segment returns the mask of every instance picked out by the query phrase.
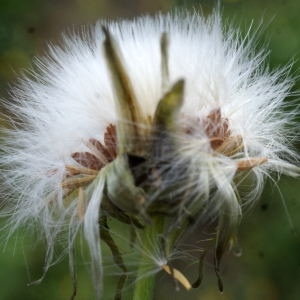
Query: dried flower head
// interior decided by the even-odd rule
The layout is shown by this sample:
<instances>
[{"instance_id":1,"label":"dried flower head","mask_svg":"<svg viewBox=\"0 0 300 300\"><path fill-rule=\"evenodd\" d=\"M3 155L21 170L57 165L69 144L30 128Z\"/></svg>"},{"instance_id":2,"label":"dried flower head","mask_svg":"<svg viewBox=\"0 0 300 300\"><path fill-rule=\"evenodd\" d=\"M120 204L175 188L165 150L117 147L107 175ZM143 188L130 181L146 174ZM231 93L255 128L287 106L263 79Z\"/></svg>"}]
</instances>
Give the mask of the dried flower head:
<instances>
[{"instance_id":1,"label":"dried flower head","mask_svg":"<svg viewBox=\"0 0 300 300\"><path fill-rule=\"evenodd\" d=\"M93 28L83 31L82 35L64 36L64 47L49 46L49 56L35 60L39 71L30 71L12 91L14 101L5 103L11 114L12 129L4 130L5 136L2 146L4 153L1 157L2 173L1 193L6 196L2 216L11 216L8 225L11 233L24 224L30 231L38 231L48 244L45 273L52 262L54 246L64 238L68 240L71 270L75 287L73 254L74 238L82 227L90 250L97 298L101 297L102 265L100 238L109 246L115 262L123 271L115 299L120 299L120 294L126 279L126 265L111 235L107 220L111 217L129 226L136 237L154 230L157 237L153 251L139 238L139 249L152 260L154 271L164 270L189 289L201 285L204 258L208 248L203 250L199 262L199 278L191 285L181 273L172 267L171 261L182 236L195 224L218 219L218 226L209 246L215 248L215 266L220 292L224 289L218 267L226 247L237 245L236 231L242 216L242 206L253 204L261 193L265 179L275 173L299 177L298 154L290 147L295 135L287 124L293 124L295 111L287 110L285 100L293 83L288 74L289 68L270 72L264 65L266 51L254 52L256 39L248 35L244 38L230 27L222 30L219 11L206 19L198 14L180 13L139 18L134 21L100 22Z\"/></svg>"}]
</instances>

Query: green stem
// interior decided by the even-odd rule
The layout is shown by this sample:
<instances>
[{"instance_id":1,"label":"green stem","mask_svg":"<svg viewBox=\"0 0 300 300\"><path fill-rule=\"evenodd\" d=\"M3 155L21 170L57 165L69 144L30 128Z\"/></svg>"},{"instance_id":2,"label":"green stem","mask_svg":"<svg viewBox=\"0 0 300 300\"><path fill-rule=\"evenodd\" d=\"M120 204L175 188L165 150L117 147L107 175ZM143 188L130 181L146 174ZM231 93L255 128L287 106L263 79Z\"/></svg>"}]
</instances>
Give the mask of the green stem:
<instances>
[{"instance_id":1,"label":"green stem","mask_svg":"<svg viewBox=\"0 0 300 300\"><path fill-rule=\"evenodd\" d=\"M155 257L160 250L161 244L159 240L158 240L163 231L165 217L161 216L157 216L152 218L153 223L151 226L147 225L144 230L142 249L144 249L147 251L142 251L140 259L139 267L137 276L137 280L134 291L133 300L151 300L153 295L153 290L155 278L156 273L149 274L149 270L154 263L153 259L151 257Z\"/></svg>"}]
</instances>

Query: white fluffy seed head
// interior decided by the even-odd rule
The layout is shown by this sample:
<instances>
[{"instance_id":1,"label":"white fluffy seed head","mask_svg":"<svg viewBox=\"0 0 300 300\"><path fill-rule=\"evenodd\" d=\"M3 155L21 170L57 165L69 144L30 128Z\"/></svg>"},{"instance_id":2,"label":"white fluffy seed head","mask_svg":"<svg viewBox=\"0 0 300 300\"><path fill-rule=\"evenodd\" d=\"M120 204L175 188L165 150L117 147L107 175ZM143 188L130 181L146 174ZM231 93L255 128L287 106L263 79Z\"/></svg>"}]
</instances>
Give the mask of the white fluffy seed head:
<instances>
[{"instance_id":1,"label":"white fluffy seed head","mask_svg":"<svg viewBox=\"0 0 300 300\"><path fill-rule=\"evenodd\" d=\"M46 239L50 250L57 235L63 234L71 245L80 224L84 223L86 235L93 259L98 262L99 268L94 268L96 282L101 276L101 260L97 224L105 176L100 174L86 190L89 203L77 205L81 198L75 195L70 203L61 184L66 178L66 166L82 167L71 157L74 152L90 152L99 157L95 148L87 145L91 138L104 143L107 126L118 122L113 82L107 64L103 47L104 35L101 25L105 25L118 44L123 59L123 63L144 116L153 120L157 105L165 93L161 69L160 39L163 32L167 33L169 41L168 54L169 81L170 86L182 78L185 83L183 101L179 114L178 125L180 131L174 138L177 142L178 156L169 157L167 152L164 160L169 162L168 168L161 171L168 183L182 180L176 167L185 163L189 176L177 191L187 190L192 204L201 209L202 204L209 205L211 212L208 217L214 217L224 203L233 201L232 214L240 214L240 207L234 195L233 181L238 190L248 176L252 178L252 188L245 194L244 203L252 204L262 192L264 179L274 172L297 177L300 171L294 165L299 163L298 155L291 147L291 143L296 137L290 125L294 124L295 111L285 109L288 103L284 102L294 81L289 77L289 67L269 72L264 63L267 53L264 49L255 51L257 36L242 38L240 32L230 27L223 29L218 11L206 19L202 15L183 12L172 15L158 14L154 17L144 17L131 21L108 22L100 21L93 27L83 30L81 34L63 35L63 47L50 45L47 57L35 59L37 71L31 70L20 79L19 85L12 90L13 101L5 103L9 111L11 128L3 130L4 136L0 161L2 167L1 192L5 199L2 216L10 216L9 226L11 232L24 225L31 230L38 230ZM155 201L155 186L153 186L149 202ZM222 145L214 146L214 141ZM78 206L82 212L77 214Z\"/></svg>"}]
</instances>

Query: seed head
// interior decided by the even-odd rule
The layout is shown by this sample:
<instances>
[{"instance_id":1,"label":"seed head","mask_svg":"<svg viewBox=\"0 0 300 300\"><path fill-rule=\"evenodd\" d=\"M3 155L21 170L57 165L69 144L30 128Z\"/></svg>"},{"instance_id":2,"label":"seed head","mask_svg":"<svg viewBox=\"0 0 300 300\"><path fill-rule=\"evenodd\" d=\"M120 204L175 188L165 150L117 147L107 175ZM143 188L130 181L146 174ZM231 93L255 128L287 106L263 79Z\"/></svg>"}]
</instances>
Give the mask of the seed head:
<instances>
[{"instance_id":1,"label":"seed head","mask_svg":"<svg viewBox=\"0 0 300 300\"><path fill-rule=\"evenodd\" d=\"M12 129L5 130L0 161L2 168L1 192L5 195L5 206L1 214L10 217L9 225L11 233L23 225L40 233L48 245L45 273L50 266L55 244L67 239L74 286L76 286L73 256L74 240L78 230L83 229L90 251L97 298L101 296L103 271L100 238L109 246L115 262L122 270L115 300L119 299L126 277L127 269L119 250L110 234L107 218L112 217L130 228L135 236L152 225L157 215L165 219L159 245L158 257L152 256L158 270L164 270L189 289L191 286L182 273L172 267L171 262L179 242L194 224L218 219L218 226L209 246L215 246L215 266L220 292L224 289L219 270L220 260L227 247L237 245L236 232L242 216L242 206L253 204L261 194L265 179L276 173L299 177L298 155L290 145L296 137L292 128L296 111L287 110L285 100L294 81L288 75L289 67L271 72L264 65L266 50L255 51L257 36L241 38L240 33L230 27L223 29L219 12L215 12L207 19L198 14L180 13L139 18L134 21L101 22L81 35L63 36L64 47L49 46L49 56L35 60L39 71L29 71L30 76L22 78L18 87L12 90L13 102L5 102L10 113ZM192 286L197 287L201 284L203 263L208 248L203 251L199 261L199 277ZM147 251L140 245L141 251Z\"/></svg>"}]
</instances>

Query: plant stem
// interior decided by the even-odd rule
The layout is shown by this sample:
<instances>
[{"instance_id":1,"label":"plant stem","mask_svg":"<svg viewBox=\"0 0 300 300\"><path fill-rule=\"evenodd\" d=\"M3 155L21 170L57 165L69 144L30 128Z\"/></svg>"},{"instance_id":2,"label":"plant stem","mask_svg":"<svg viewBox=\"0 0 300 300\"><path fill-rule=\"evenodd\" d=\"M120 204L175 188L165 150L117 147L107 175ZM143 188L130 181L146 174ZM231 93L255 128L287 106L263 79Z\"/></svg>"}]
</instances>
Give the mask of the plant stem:
<instances>
[{"instance_id":1,"label":"plant stem","mask_svg":"<svg viewBox=\"0 0 300 300\"><path fill-rule=\"evenodd\" d=\"M153 295L153 290L156 272L151 273L151 265L154 265L154 260L150 257L155 257L160 250L161 245L160 240L160 236L163 231L165 217L161 216L156 216L151 218L153 223L150 227L149 225L145 226L143 238L142 243L142 248L143 250L141 254L139 267L137 276L137 280L134 291L133 300L151 300Z\"/></svg>"}]
</instances>

